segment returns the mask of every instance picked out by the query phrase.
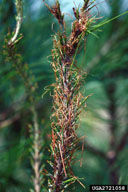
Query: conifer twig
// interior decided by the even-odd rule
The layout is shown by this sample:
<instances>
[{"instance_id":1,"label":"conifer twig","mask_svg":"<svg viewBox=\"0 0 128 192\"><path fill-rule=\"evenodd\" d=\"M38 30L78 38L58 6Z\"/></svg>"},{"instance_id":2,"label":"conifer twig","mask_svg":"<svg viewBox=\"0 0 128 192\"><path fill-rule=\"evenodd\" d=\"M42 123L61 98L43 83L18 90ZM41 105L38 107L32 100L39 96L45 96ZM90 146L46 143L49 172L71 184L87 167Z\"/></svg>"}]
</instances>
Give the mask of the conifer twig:
<instances>
[{"instance_id":1,"label":"conifer twig","mask_svg":"<svg viewBox=\"0 0 128 192\"><path fill-rule=\"evenodd\" d=\"M80 180L74 176L71 170L71 165L73 157L74 152L76 151L79 140L75 131L78 126L78 122L79 116L86 101L87 97L85 99L82 95L80 91L81 84L84 78L85 73L75 67L75 60L77 52L80 46L82 40L84 40L88 26L92 21L89 14L88 10L89 6L89 1L85 0L81 9L73 8L74 15L76 19L75 20L72 25L71 33L69 37L67 37L64 19L64 15L61 13L59 1L57 0L56 1L55 5L50 8L46 3L46 5L50 11L56 18L60 26L61 31L55 34L53 40L52 61L52 65L55 76L56 82L54 85L53 106L54 111L52 115L52 141L51 148L52 162L49 162L53 168L53 175L51 176L51 180L49 180L49 191L58 192L64 191L64 189L70 184Z\"/></svg>"},{"instance_id":2,"label":"conifer twig","mask_svg":"<svg viewBox=\"0 0 128 192\"><path fill-rule=\"evenodd\" d=\"M6 127L10 125L19 119L20 115L19 117L19 114L18 114L14 115L14 116L3 121L0 121L0 129Z\"/></svg>"},{"instance_id":3,"label":"conifer twig","mask_svg":"<svg viewBox=\"0 0 128 192\"><path fill-rule=\"evenodd\" d=\"M37 86L35 83L31 83L33 82L33 78L29 72L28 70L28 66L27 64L23 64L22 57L20 54L17 54L16 44L18 43L21 38L21 37L18 38L22 21L23 15L22 0L15 0L16 9L17 11L16 22L16 26L15 31L14 31L10 40L8 40L10 37L10 34L8 34L9 38L5 39L6 46L4 46L6 49L5 53L7 57L6 59L11 61L16 70L18 75L20 75L24 83L24 85L26 89L28 101L30 105L30 109L32 116L33 124L32 122L31 136L33 144L32 146L31 153L31 163L34 173L33 177L32 175L33 180L33 184L34 192L40 192L41 190L41 180L42 182L41 176L41 172L40 168L41 164L41 142L40 138L38 116L35 105L36 104L35 93Z\"/></svg>"},{"instance_id":4,"label":"conifer twig","mask_svg":"<svg viewBox=\"0 0 128 192\"><path fill-rule=\"evenodd\" d=\"M22 0L15 0L15 4L17 12L16 19L16 27L13 33L13 36L8 43L8 45L14 44L15 42L16 40L17 42L17 38L19 34L22 22L23 18L23 9Z\"/></svg>"}]
</instances>

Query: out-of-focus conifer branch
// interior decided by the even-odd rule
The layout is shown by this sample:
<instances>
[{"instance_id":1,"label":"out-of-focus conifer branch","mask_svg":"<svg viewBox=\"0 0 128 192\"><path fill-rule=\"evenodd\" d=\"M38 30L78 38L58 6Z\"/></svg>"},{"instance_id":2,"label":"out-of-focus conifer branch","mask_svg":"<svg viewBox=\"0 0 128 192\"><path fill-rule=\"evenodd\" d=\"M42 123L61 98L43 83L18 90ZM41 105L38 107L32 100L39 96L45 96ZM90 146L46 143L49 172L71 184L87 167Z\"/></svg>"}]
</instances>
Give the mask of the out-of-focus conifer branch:
<instances>
[{"instance_id":1,"label":"out-of-focus conifer branch","mask_svg":"<svg viewBox=\"0 0 128 192\"><path fill-rule=\"evenodd\" d=\"M100 50L94 58L89 62L87 67L86 68L87 73L89 73L95 66L96 65L100 62L101 58L105 56L110 50L112 47L114 42L118 39L119 35L118 31L117 33L111 36L109 40L105 43L104 44L100 49Z\"/></svg>"},{"instance_id":2,"label":"out-of-focus conifer branch","mask_svg":"<svg viewBox=\"0 0 128 192\"><path fill-rule=\"evenodd\" d=\"M18 39L18 37L20 30L23 16L23 12L22 14L23 9L22 0L16 0L15 3L17 12L16 21L16 26L15 30L12 34L8 34L7 39L5 39L5 43L4 48L5 48L4 52L6 56L6 59L12 62L13 66L15 69L18 75L22 78L27 94L27 99L30 105L30 109L32 116L32 121L33 121L32 125L30 129L32 141L31 154L31 164L34 171L34 173L32 177L33 181L33 189L30 191L39 192L41 191L41 184L42 180L41 171L41 145L40 134L38 118L38 113L37 113L35 104L36 104L36 93L37 84L35 83L33 83L33 77L29 70L29 68L27 64L25 63L23 63L22 57L21 55L17 53L17 49L16 45L19 41L21 38L20 36Z\"/></svg>"},{"instance_id":3,"label":"out-of-focus conifer branch","mask_svg":"<svg viewBox=\"0 0 128 192\"><path fill-rule=\"evenodd\" d=\"M116 150L117 154L121 151L123 150L126 145L127 143L128 145L128 127L122 136Z\"/></svg>"},{"instance_id":4,"label":"out-of-focus conifer branch","mask_svg":"<svg viewBox=\"0 0 128 192\"><path fill-rule=\"evenodd\" d=\"M17 114L12 117L3 121L0 121L0 129L6 127L10 125L16 121L21 117L19 116L21 115Z\"/></svg>"},{"instance_id":5,"label":"out-of-focus conifer branch","mask_svg":"<svg viewBox=\"0 0 128 192\"><path fill-rule=\"evenodd\" d=\"M103 152L103 151L99 149L94 146L93 146L89 143L87 141L83 143L81 142L79 143L80 149L83 144L84 146L85 151L89 151L91 153L104 159L107 160L107 156L106 152Z\"/></svg>"},{"instance_id":6,"label":"out-of-focus conifer branch","mask_svg":"<svg viewBox=\"0 0 128 192\"><path fill-rule=\"evenodd\" d=\"M17 38L19 34L22 22L23 18L23 5L22 0L15 0L15 4L17 13L16 18L16 27L13 33L13 36L8 43L10 45L14 44L17 40Z\"/></svg>"}]
</instances>

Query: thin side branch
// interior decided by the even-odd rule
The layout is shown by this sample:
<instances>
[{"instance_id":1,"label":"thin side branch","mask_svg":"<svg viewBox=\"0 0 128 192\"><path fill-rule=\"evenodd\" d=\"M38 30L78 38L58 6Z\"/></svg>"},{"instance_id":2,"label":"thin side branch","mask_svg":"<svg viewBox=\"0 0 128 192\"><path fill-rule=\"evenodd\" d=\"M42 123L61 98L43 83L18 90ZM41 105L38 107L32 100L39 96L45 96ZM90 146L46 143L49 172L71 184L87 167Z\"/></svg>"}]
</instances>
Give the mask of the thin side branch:
<instances>
[{"instance_id":1,"label":"thin side branch","mask_svg":"<svg viewBox=\"0 0 128 192\"><path fill-rule=\"evenodd\" d=\"M23 9L22 0L15 0L15 4L17 12L16 21L16 27L14 32L12 33L14 33L12 38L11 39L8 43L8 45L12 45L15 44L16 40L17 42L17 38L19 34L22 22L23 18Z\"/></svg>"},{"instance_id":2,"label":"thin side branch","mask_svg":"<svg viewBox=\"0 0 128 192\"><path fill-rule=\"evenodd\" d=\"M12 124L20 118L20 115L17 114L15 115L14 116L10 118L0 122L0 129L11 125Z\"/></svg>"}]
</instances>

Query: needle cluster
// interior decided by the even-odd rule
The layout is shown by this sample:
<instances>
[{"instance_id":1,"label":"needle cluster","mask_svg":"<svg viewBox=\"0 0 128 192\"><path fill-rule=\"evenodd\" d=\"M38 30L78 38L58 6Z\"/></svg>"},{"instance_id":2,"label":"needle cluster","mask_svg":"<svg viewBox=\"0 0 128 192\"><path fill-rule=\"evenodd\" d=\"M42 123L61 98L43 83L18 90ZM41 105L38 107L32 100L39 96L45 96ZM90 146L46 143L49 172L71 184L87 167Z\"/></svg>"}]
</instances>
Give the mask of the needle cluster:
<instances>
[{"instance_id":1,"label":"needle cluster","mask_svg":"<svg viewBox=\"0 0 128 192\"><path fill-rule=\"evenodd\" d=\"M73 8L74 15L76 19L72 24L71 34L67 38L65 27L64 17L60 10L60 5L58 1L56 1L56 4L51 8L47 5L51 13L55 16L58 21L60 25L60 31L54 35L53 41L52 60L52 67L54 71L56 83L54 85L53 105L52 124L52 135L51 152L52 160L50 163L53 168L53 173L49 182L49 191L59 192L64 190L66 187L77 179L73 174L71 167L74 152L76 151L79 140L77 136L76 131L78 124L79 115L81 112L87 98L84 98L80 90L81 86L85 73L80 71L75 65L75 57L82 40L84 40L86 33L87 28L90 21L90 17L88 11L89 1L85 1L83 6L80 10Z\"/></svg>"}]
</instances>

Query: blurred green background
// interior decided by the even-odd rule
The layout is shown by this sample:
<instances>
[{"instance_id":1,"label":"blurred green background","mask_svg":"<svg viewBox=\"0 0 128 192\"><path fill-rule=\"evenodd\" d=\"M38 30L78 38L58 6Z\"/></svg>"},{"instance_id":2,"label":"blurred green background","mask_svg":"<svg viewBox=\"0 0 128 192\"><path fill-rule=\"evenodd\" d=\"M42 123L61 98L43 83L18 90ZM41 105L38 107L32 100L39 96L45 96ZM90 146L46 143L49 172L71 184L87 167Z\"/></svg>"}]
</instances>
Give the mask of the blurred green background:
<instances>
[{"instance_id":1,"label":"blurred green background","mask_svg":"<svg viewBox=\"0 0 128 192\"><path fill-rule=\"evenodd\" d=\"M89 185L98 184L128 184L128 14L102 27L101 32L96 33L100 38L90 35L86 38L86 49L84 44L83 49L78 53L77 60L78 67L87 72L87 77L83 85L83 91L85 95L93 94L88 99L86 104L87 106L80 117L80 125L78 131L79 136L85 136L81 141L84 145L84 150L82 153L81 146L75 155L76 159L75 164L73 164L73 168L75 175L79 177L86 187L85 189L77 182L72 190L78 192L89 191ZM0 0L0 10L1 14L0 21L0 109L0 192L28 192L31 185L30 178L32 174L30 159L29 149L31 145L29 137L29 125L31 122L31 114L26 100L27 97L22 79L17 74L11 63L5 61L5 57L3 53L4 36L15 28L15 16L16 12L13 0ZM29 69L35 77L38 86L37 93L38 101L36 106L40 122L41 136L43 143L43 147L42 164L45 163L45 168L47 169L46 161L49 157L47 150L50 143L50 116L52 113L52 98L49 93L42 99L42 95L45 87L55 81L53 72L49 62L52 46L52 36L57 29L57 25L54 18L44 6L41 0L35 1L34 0L28 1L24 1L24 18L21 31L24 37L18 45L19 52L23 57L23 61L29 65ZM124 0L109 0L97 5L91 13L91 15L97 15L97 17L110 18L120 14L122 12L128 10L128 2ZM65 0L61 2L63 11L66 15L67 29L70 32L71 24L73 20L72 16L71 1L69 5ZM82 160L82 168L80 165L80 160ZM76 2L77 6L80 1ZM102 1L95 1L98 3Z\"/></svg>"}]
</instances>

